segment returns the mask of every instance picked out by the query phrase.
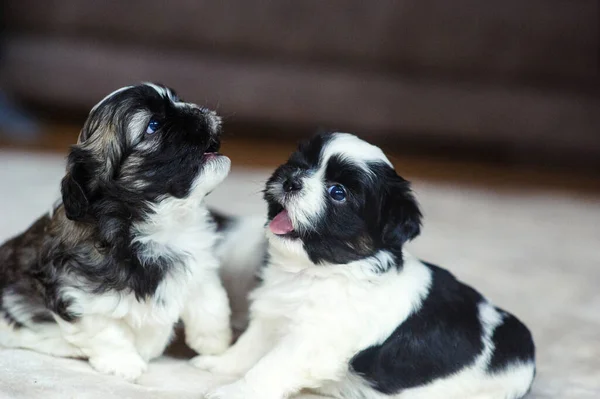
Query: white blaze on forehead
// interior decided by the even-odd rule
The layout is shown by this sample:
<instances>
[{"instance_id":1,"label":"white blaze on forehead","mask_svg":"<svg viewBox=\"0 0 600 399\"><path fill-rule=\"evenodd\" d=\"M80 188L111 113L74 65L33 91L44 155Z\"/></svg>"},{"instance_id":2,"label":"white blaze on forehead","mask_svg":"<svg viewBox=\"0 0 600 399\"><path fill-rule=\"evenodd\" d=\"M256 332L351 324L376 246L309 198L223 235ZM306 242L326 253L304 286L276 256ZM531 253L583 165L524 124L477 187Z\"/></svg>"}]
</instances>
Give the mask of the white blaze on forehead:
<instances>
[{"instance_id":1,"label":"white blaze on forehead","mask_svg":"<svg viewBox=\"0 0 600 399\"><path fill-rule=\"evenodd\" d=\"M149 82L146 82L145 85L152 88L160 95L169 99L175 106L179 107L198 108L198 106L194 104L190 103L186 103L178 99L174 94L171 89L159 86Z\"/></svg>"},{"instance_id":2,"label":"white blaze on forehead","mask_svg":"<svg viewBox=\"0 0 600 399\"><path fill-rule=\"evenodd\" d=\"M179 108L199 109L198 105L191 103L184 102L178 99L170 89L156 85L152 83L144 83L144 84L154 89L160 95L169 99L173 105ZM213 111L206 111L206 119L210 126L210 129L214 132L221 124L221 118Z\"/></svg>"},{"instance_id":3,"label":"white blaze on forehead","mask_svg":"<svg viewBox=\"0 0 600 399\"><path fill-rule=\"evenodd\" d=\"M125 86L114 91L106 96L91 109L90 113L94 111L96 109L107 100L114 96L115 95L133 87L134 86Z\"/></svg>"},{"instance_id":4,"label":"white blaze on forehead","mask_svg":"<svg viewBox=\"0 0 600 399\"><path fill-rule=\"evenodd\" d=\"M152 88L160 95L164 97L169 97L170 99L172 98L172 94L169 90L165 88L154 84L149 82L147 82L143 84L145 85Z\"/></svg>"},{"instance_id":5,"label":"white blaze on forehead","mask_svg":"<svg viewBox=\"0 0 600 399\"><path fill-rule=\"evenodd\" d=\"M318 168L313 170L307 175L302 177L303 190L297 202L288 204L288 212L295 227L300 230L305 229L310 230L323 214L327 204L325 200L326 191L325 182L326 178L325 173L330 157L338 156L360 167L370 173L370 169L366 166L366 162L382 162L393 168L391 163L380 148L366 142L351 134L345 133L334 133L331 138L321 150Z\"/></svg>"},{"instance_id":6,"label":"white blaze on forehead","mask_svg":"<svg viewBox=\"0 0 600 399\"><path fill-rule=\"evenodd\" d=\"M393 168L391 163L380 148L370 144L354 135L346 133L334 133L331 138L322 149L320 156L318 168L313 170L308 174L302 177L303 188L300 195L288 203L287 210L295 228L301 230L310 230L322 216L326 207L326 175L327 165L331 157L338 156L360 167L368 173L372 171L367 167L366 162L382 162Z\"/></svg>"},{"instance_id":7,"label":"white blaze on forehead","mask_svg":"<svg viewBox=\"0 0 600 399\"><path fill-rule=\"evenodd\" d=\"M392 164L388 159L380 148L369 143L361 139L354 135L346 133L334 133L330 141L328 141L322 151L320 160L321 168L326 167L328 160L333 156L338 155L351 162L359 163L374 162L384 162L393 168Z\"/></svg>"}]
</instances>

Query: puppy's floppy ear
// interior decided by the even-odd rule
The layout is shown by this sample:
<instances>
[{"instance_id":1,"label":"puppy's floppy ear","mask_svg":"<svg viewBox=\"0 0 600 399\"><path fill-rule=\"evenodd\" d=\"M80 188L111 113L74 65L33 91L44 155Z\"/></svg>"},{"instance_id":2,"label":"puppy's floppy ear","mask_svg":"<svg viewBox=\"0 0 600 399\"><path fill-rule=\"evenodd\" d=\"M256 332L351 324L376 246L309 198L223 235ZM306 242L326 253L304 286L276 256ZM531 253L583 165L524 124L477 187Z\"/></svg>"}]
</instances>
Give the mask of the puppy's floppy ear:
<instances>
[{"instance_id":1,"label":"puppy's floppy ear","mask_svg":"<svg viewBox=\"0 0 600 399\"><path fill-rule=\"evenodd\" d=\"M67 172L61 183L61 191L63 204L67 218L75 221L83 219L87 214L89 206L89 193L86 186L89 176L82 155L77 148L73 148L68 158L67 167Z\"/></svg>"},{"instance_id":2,"label":"puppy's floppy ear","mask_svg":"<svg viewBox=\"0 0 600 399\"><path fill-rule=\"evenodd\" d=\"M387 175L381 214L383 218L383 239L385 243L392 244L401 245L413 239L420 234L422 215L417 202L411 190L409 182L398 176L394 170L391 168Z\"/></svg>"}]
</instances>

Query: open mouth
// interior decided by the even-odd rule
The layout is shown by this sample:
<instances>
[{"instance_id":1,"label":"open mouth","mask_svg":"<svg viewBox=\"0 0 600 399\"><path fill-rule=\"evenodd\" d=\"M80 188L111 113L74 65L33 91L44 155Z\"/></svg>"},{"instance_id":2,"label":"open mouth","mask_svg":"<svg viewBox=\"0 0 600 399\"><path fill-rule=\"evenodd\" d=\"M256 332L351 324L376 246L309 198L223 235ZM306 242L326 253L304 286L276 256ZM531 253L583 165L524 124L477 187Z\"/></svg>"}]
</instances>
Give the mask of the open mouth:
<instances>
[{"instance_id":1,"label":"open mouth","mask_svg":"<svg viewBox=\"0 0 600 399\"><path fill-rule=\"evenodd\" d=\"M269 224L269 228L272 233L280 237L293 238L299 238L299 237L294 228L291 220L287 211L287 210L283 209L271 220Z\"/></svg>"},{"instance_id":2,"label":"open mouth","mask_svg":"<svg viewBox=\"0 0 600 399\"><path fill-rule=\"evenodd\" d=\"M204 159L205 162L209 161L223 155L218 152L220 148L220 144L219 140L211 140L211 142L206 150L203 155Z\"/></svg>"},{"instance_id":3,"label":"open mouth","mask_svg":"<svg viewBox=\"0 0 600 399\"><path fill-rule=\"evenodd\" d=\"M205 152L206 153L218 153L220 149L220 140L216 138L212 138Z\"/></svg>"},{"instance_id":4,"label":"open mouth","mask_svg":"<svg viewBox=\"0 0 600 399\"><path fill-rule=\"evenodd\" d=\"M221 156L223 155L217 152L206 152L203 154L204 162L208 162Z\"/></svg>"}]
</instances>

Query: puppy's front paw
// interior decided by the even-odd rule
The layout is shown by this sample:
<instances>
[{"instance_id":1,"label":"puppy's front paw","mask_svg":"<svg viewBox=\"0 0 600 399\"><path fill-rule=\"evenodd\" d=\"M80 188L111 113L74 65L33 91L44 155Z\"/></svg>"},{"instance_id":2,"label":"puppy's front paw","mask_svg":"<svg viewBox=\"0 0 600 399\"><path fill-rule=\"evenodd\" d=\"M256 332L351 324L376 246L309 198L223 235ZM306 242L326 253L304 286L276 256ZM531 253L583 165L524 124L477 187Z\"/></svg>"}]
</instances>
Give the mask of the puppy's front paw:
<instances>
[{"instance_id":1,"label":"puppy's front paw","mask_svg":"<svg viewBox=\"0 0 600 399\"><path fill-rule=\"evenodd\" d=\"M195 367L208 372L233 376L244 373L238 370L238 363L229 361L225 357L221 356L202 356L197 356L191 359L190 363Z\"/></svg>"},{"instance_id":2,"label":"puppy's front paw","mask_svg":"<svg viewBox=\"0 0 600 399\"><path fill-rule=\"evenodd\" d=\"M217 333L207 334L196 334L186 338L186 344L198 353L204 355L217 355L223 353L230 346L232 338L232 333L230 329L226 329Z\"/></svg>"},{"instance_id":3,"label":"puppy's front paw","mask_svg":"<svg viewBox=\"0 0 600 399\"><path fill-rule=\"evenodd\" d=\"M272 399L270 398L266 398L253 390L246 384L241 380L240 380L232 384L226 385L214 390L208 392L205 396L206 399Z\"/></svg>"},{"instance_id":4,"label":"puppy's front paw","mask_svg":"<svg viewBox=\"0 0 600 399\"><path fill-rule=\"evenodd\" d=\"M201 355L195 357L190 360L191 365L202 370L212 372L217 370L221 368L219 364L223 363L222 357L219 356Z\"/></svg>"},{"instance_id":5,"label":"puppy's front paw","mask_svg":"<svg viewBox=\"0 0 600 399\"><path fill-rule=\"evenodd\" d=\"M89 358L89 362L94 369L101 373L114 375L129 381L134 381L144 373L147 368L147 364L140 356L135 353L119 354L109 353L107 354L101 354Z\"/></svg>"}]
</instances>

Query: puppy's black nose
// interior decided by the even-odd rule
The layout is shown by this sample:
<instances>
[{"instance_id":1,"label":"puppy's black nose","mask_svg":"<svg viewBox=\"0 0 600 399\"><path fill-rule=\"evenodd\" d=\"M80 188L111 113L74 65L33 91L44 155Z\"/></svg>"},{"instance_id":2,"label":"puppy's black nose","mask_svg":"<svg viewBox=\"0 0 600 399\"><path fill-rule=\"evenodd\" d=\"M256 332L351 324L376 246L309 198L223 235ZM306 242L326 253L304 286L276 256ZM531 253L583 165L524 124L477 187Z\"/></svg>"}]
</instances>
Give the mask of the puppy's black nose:
<instances>
[{"instance_id":1,"label":"puppy's black nose","mask_svg":"<svg viewBox=\"0 0 600 399\"><path fill-rule=\"evenodd\" d=\"M293 178L291 178L286 179L283 183L283 190L286 192L298 191L302 189L302 183L300 179L291 177Z\"/></svg>"}]
</instances>

